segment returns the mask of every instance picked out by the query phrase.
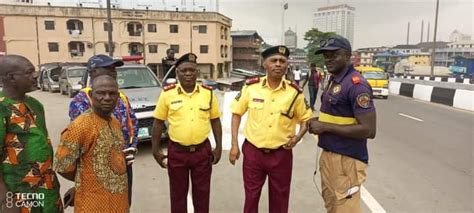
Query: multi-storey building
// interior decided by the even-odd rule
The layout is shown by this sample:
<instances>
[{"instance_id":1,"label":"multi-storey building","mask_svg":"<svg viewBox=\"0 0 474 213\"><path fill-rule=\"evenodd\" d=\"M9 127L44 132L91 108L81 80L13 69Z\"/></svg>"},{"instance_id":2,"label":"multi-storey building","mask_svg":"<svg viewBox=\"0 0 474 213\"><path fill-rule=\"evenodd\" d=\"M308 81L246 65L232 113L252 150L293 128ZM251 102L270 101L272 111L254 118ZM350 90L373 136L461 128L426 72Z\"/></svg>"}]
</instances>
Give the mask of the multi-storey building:
<instances>
[{"instance_id":1,"label":"multi-storey building","mask_svg":"<svg viewBox=\"0 0 474 213\"><path fill-rule=\"evenodd\" d=\"M337 5L318 8L314 14L314 18L313 27L323 32L333 32L344 37L348 39L353 47L354 45L353 41L354 37L354 22L355 8L350 6L346 4L340 4L342 5Z\"/></svg>"},{"instance_id":2,"label":"multi-storey building","mask_svg":"<svg viewBox=\"0 0 474 213\"><path fill-rule=\"evenodd\" d=\"M255 31L247 31L231 31L232 43L232 52L233 52L232 56L233 68L238 69L242 69L255 71L260 70L261 64L261 59L260 54L262 46L263 40L261 36Z\"/></svg>"}]
</instances>

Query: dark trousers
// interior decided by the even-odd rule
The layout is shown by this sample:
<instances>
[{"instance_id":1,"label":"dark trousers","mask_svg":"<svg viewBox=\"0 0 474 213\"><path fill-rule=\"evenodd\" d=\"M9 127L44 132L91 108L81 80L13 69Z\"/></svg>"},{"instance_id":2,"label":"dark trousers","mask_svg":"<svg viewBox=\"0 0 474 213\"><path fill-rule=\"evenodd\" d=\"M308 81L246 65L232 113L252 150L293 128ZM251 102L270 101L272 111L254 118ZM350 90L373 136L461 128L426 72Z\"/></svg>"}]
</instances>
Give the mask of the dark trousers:
<instances>
[{"instance_id":1,"label":"dark trousers","mask_svg":"<svg viewBox=\"0 0 474 213\"><path fill-rule=\"evenodd\" d=\"M132 165L128 165L127 168L128 185L128 198L129 206L131 206L132 200L132 193L133 177L133 172Z\"/></svg>"},{"instance_id":2,"label":"dark trousers","mask_svg":"<svg viewBox=\"0 0 474 213\"><path fill-rule=\"evenodd\" d=\"M287 213L289 204L290 187L292 174L292 151L281 148L266 154L246 140L243 145L242 149L243 157L243 174L245 193L245 198L244 213L257 213L262 187L264 184L267 176L268 176L269 198L269 213Z\"/></svg>"},{"instance_id":3,"label":"dark trousers","mask_svg":"<svg viewBox=\"0 0 474 213\"><path fill-rule=\"evenodd\" d=\"M310 85L308 85L308 87L310 98L310 105L312 110L314 111L314 106L316 102L317 98L318 88Z\"/></svg>"},{"instance_id":4,"label":"dark trousers","mask_svg":"<svg viewBox=\"0 0 474 213\"><path fill-rule=\"evenodd\" d=\"M174 142L170 141L168 144L168 172L170 188L171 210L172 213L187 213L187 198L189 186L189 179L191 176L192 188L192 193L194 212L199 213L209 213L210 186L212 167L212 158L213 158L211 146L209 140L206 139L200 147L193 152L191 152L184 150Z\"/></svg>"}]
</instances>

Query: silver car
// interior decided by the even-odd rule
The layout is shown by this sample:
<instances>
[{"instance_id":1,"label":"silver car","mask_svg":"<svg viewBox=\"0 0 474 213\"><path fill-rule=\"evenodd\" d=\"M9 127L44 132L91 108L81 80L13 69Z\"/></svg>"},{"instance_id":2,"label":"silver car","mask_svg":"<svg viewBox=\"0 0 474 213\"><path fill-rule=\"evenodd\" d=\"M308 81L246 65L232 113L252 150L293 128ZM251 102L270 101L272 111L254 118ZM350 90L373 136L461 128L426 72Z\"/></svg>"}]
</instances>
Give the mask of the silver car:
<instances>
[{"instance_id":1,"label":"silver car","mask_svg":"<svg viewBox=\"0 0 474 213\"><path fill-rule=\"evenodd\" d=\"M148 67L142 64L125 64L124 66L116 68L117 72L117 80L120 90L129 98L130 104L133 109L138 120L138 142L151 140L152 128L154 119L152 115L156 105L158 98L162 91L161 85L156 77ZM85 73L83 82L87 82L90 86L90 82L88 79L88 73ZM167 131L163 131L162 138L168 138Z\"/></svg>"},{"instance_id":2,"label":"silver car","mask_svg":"<svg viewBox=\"0 0 474 213\"><path fill-rule=\"evenodd\" d=\"M80 82L87 69L86 67L77 66L73 66L71 67L63 67L59 79L59 89L61 94L66 95L67 95L72 98L82 87L82 85L78 82Z\"/></svg>"}]
</instances>

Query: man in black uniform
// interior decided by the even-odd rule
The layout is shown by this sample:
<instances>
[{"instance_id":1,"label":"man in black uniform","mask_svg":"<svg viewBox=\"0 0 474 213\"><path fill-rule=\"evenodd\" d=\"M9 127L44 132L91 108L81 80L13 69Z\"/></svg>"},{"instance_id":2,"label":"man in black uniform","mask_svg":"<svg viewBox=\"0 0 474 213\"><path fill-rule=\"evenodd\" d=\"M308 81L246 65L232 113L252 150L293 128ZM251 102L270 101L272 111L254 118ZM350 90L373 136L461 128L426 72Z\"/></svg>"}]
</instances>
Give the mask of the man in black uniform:
<instances>
[{"instance_id":1,"label":"man in black uniform","mask_svg":"<svg viewBox=\"0 0 474 213\"><path fill-rule=\"evenodd\" d=\"M166 52L167 56L162 59L162 65L163 73L164 77L170 68L174 65L176 60L174 56L175 54L174 50L170 48ZM167 79L172 78L176 78L176 74L174 70L168 74ZM166 82L166 79L163 79L163 82Z\"/></svg>"}]
</instances>

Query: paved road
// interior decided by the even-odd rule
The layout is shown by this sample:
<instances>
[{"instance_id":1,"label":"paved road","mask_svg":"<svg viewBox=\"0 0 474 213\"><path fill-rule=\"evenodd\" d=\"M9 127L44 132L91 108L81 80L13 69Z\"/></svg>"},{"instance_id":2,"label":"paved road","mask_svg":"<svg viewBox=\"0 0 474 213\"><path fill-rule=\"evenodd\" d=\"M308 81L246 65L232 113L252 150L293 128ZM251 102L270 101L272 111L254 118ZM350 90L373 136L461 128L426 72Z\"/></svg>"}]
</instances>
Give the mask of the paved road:
<instances>
[{"instance_id":1,"label":"paved road","mask_svg":"<svg viewBox=\"0 0 474 213\"><path fill-rule=\"evenodd\" d=\"M387 212L472 212L474 184L473 176L474 130L474 113L457 110L452 108L392 95L388 100L375 100L378 113L378 130L376 139L369 143L370 158L369 177L365 187ZM135 165L135 182L132 212L169 212L169 194L167 173L154 162L149 144L142 144ZM294 150L294 164L290 208L290 212L324 212L323 203L314 186L313 179L316 151L316 141L312 135L306 135L303 140ZM227 162L228 152L224 151L222 161L214 167L212 183L211 212L241 212L244 198L241 171L241 159L238 165L232 166ZM31 93L45 104L49 132L55 146L59 139L59 134L68 123L67 108L70 99L64 96L42 92ZM262 212L268 212L268 192L265 188L262 192L260 208ZM61 178L63 192L72 184ZM364 205L364 212L370 212L368 207ZM414 120L405 116L410 116L423 121Z\"/></svg>"}]
</instances>

